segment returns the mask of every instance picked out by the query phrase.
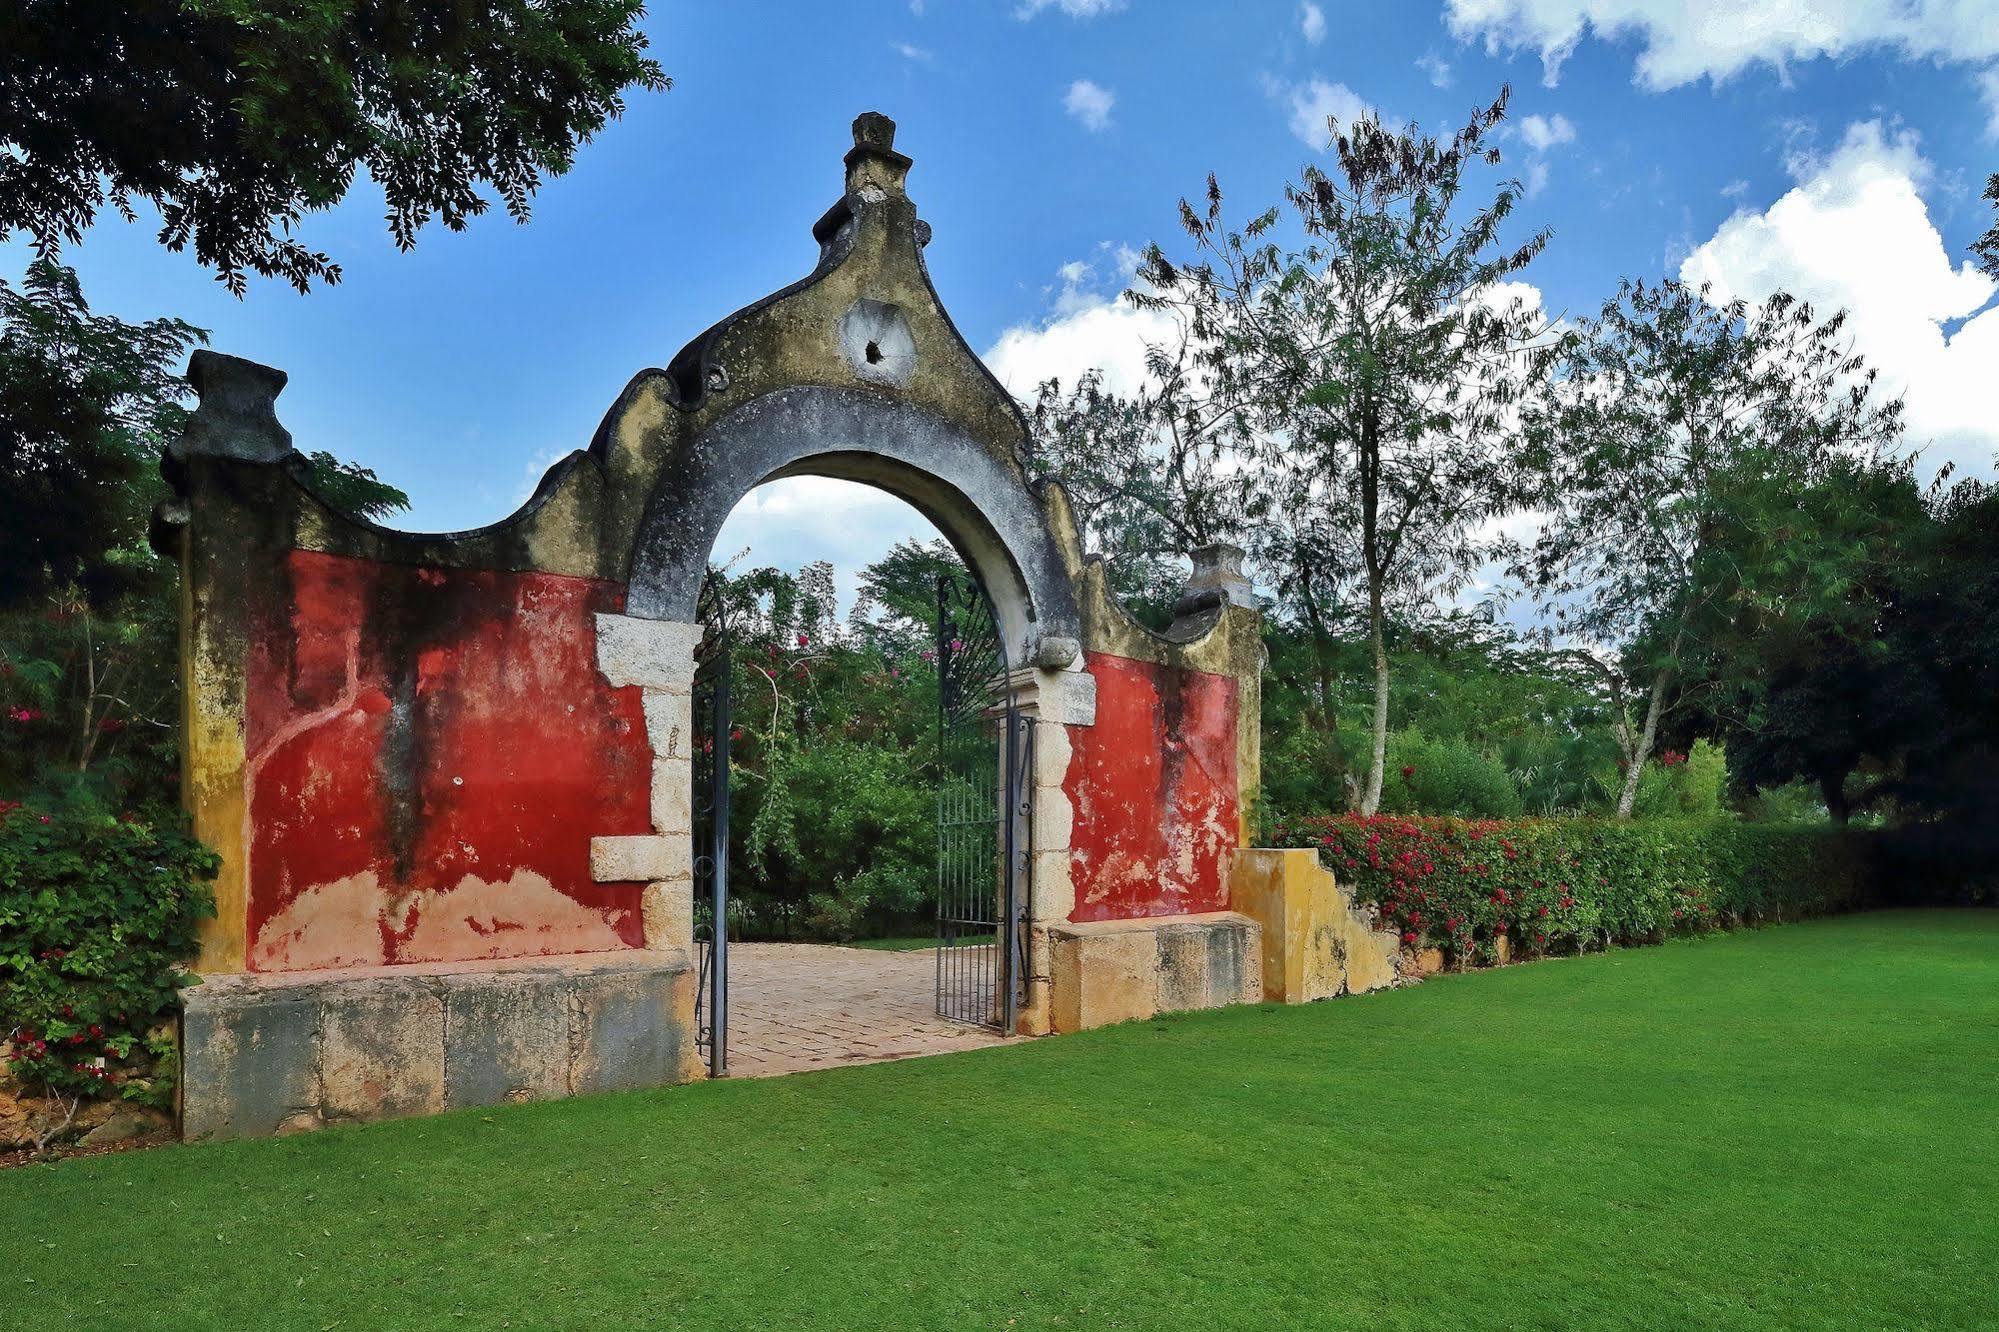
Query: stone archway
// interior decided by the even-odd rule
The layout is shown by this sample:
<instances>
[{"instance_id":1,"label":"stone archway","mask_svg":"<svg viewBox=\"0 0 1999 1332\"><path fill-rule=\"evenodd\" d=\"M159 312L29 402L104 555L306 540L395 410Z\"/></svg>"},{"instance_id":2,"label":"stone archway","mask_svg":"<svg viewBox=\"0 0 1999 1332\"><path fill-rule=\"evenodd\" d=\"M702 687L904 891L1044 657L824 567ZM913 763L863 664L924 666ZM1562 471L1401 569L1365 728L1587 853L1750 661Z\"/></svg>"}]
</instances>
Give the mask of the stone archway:
<instances>
[{"instance_id":1,"label":"stone archway","mask_svg":"<svg viewBox=\"0 0 1999 1332\"><path fill-rule=\"evenodd\" d=\"M1290 992L1259 942L1266 925L1308 951L1290 877L1261 878L1238 911L1232 881L1257 783L1261 636L1254 596L1226 558L1199 560L1172 628L1155 634L1127 618L1082 546L1060 489L1028 484L1021 410L965 343L936 297L922 256L931 236L904 188L911 160L893 149L894 125L872 113L857 119L841 197L813 229L819 260L808 276L724 319L622 392L588 446L557 463L518 513L469 533L399 533L348 515L315 491L274 410L282 372L202 351L190 368L202 403L168 461L176 497L158 513L155 541L184 571L185 797L197 834L222 854L216 906L184 1011L184 1132L217 1137L681 1080L695 1075L690 801L696 597L711 546L730 507L760 481L807 472L876 484L926 513L986 585L1005 631L1018 703L1033 725L1031 893L1020 1031L1033 1034Z\"/></svg>"},{"instance_id":2,"label":"stone archway","mask_svg":"<svg viewBox=\"0 0 1999 1332\"><path fill-rule=\"evenodd\" d=\"M645 618L689 622L714 543L731 509L756 486L783 477L810 475L867 483L903 499L929 519L984 584L1007 635L1009 660L1060 667L1073 658L1080 629L1073 585L1040 504L1017 471L1003 465L962 428L924 408L864 390L810 385L780 390L741 406L690 443L663 468L634 543L626 614Z\"/></svg>"}]
</instances>

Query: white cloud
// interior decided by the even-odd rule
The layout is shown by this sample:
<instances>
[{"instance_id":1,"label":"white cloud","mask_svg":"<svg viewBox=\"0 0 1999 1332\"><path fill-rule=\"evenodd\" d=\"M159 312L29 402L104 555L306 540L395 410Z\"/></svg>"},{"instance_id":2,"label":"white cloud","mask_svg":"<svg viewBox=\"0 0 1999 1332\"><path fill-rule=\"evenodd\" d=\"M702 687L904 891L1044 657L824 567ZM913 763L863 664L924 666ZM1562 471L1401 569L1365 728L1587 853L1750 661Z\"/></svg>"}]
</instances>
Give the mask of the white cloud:
<instances>
[{"instance_id":1,"label":"white cloud","mask_svg":"<svg viewBox=\"0 0 1999 1332\"><path fill-rule=\"evenodd\" d=\"M1755 300L1782 289L1809 300L1822 316L1843 308L1851 312L1847 329L1857 349L1878 369L1885 389L1906 394L1908 439L1934 465L1948 460L1976 474L1990 474L1999 444L1999 418L1991 410L1991 384L1999 363L1999 286L1967 262L1954 264L1920 194L1932 171L1912 133L1891 134L1872 121L1854 125L1831 155L1793 159L1796 186L1762 212L1739 211L1687 257L1679 270L1684 281L1712 283L1720 295Z\"/></svg>"},{"instance_id":2,"label":"white cloud","mask_svg":"<svg viewBox=\"0 0 1999 1332\"><path fill-rule=\"evenodd\" d=\"M1980 62L1999 57L1999 7L1990 0L1446 0L1446 19L1455 35L1482 38L1490 51L1530 48L1539 52L1550 85L1557 79L1561 64L1588 32L1604 40L1634 40L1642 44L1635 73L1642 84L1658 91L1706 78L1721 81L1758 62L1777 68L1820 57L1845 57L1870 48L1887 48L1908 57Z\"/></svg>"},{"instance_id":3,"label":"white cloud","mask_svg":"<svg viewBox=\"0 0 1999 1332\"><path fill-rule=\"evenodd\" d=\"M1115 100L1113 92L1087 79L1080 79L1071 84L1062 102L1067 113L1091 132L1100 132L1109 127Z\"/></svg>"},{"instance_id":4,"label":"white cloud","mask_svg":"<svg viewBox=\"0 0 1999 1332\"><path fill-rule=\"evenodd\" d=\"M1322 151L1332 142L1328 119L1337 119L1343 127L1352 124L1371 109L1366 102L1343 83L1330 83L1315 77L1302 84L1286 87L1278 84L1270 85L1273 91L1284 97L1289 107L1289 127L1297 138L1316 151Z\"/></svg>"},{"instance_id":5,"label":"white cloud","mask_svg":"<svg viewBox=\"0 0 1999 1332\"><path fill-rule=\"evenodd\" d=\"M732 509L715 542L709 559L718 565L735 561L734 573L766 565L794 572L815 560L828 560L834 565L836 594L842 615L850 610L858 593L860 571L882 558L899 540L929 540L939 535L933 525L911 506L887 492L862 484L822 477L802 476L772 481L756 487Z\"/></svg>"},{"instance_id":6,"label":"white cloud","mask_svg":"<svg viewBox=\"0 0 1999 1332\"><path fill-rule=\"evenodd\" d=\"M1574 126L1566 117L1558 113L1549 118L1534 114L1523 117L1518 123L1521 137L1531 150L1544 153L1551 147L1573 142L1576 137Z\"/></svg>"},{"instance_id":7,"label":"white cloud","mask_svg":"<svg viewBox=\"0 0 1999 1332\"><path fill-rule=\"evenodd\" d=\"M1528 152L1523 169L1523 186L1527 197L1535 197L1545 188L1551 173L1548 155L1552 149L1575 142L1577 138L1576 127L1564 116L1558 113L1551 116L1534 114L1523 117L1508 128L1518 135Z\"/></svg>"},{"instance_id":8,"label":"white cloud","mask_svg":"<svg viewBox=\"0 0 1999 1332\"><path fill-rule=\"evenodd\" d=\"M1059 289L1051 289L1052 314L1044 320L1022 322L1004 331L983 357L1003 385L1020 398L1031 397L1038 384L1052 377L1072 385L1084 370L1100 369L1107 389L1129 396L1147 384L1146 350L1149 343L1170 343L1177 335L1177 325L1168 313L1139 310L1122 299L1121 288L1130 280L1140 258L1130 247L1105 243L1097 248L1100 255L1108 257L1109 282L1097 282L1098 264L1075 260L1058 269Z\"/></svg>"},{"instance_id":9,"label":"white cloud","mask_svg":"<svg viewBox=\"0 0 1999 1332\"><path fill-rule=\"evenodd\" d=\"M906 59L916 62L927 63L933 60L933 54L930 50L905 42L897 41L891 43L891 48Z\"/></svg>"},{"instance_id":10,"label":"white cloud","mask_svg":"<svg viewBox=\"0 0 1999 1332\"><path fill-rule=\"evenodd\" d=\"M1304 38L1309 44L1316 45L1322 41L1326 33L1326 21L1324 13L1320 6L1307 0L1300 8L1300 29Z\"/></svg>"},{"instance_id":11,"label":"white cloud","mask_svg":"<svg viewBox=\"0 0 1999 1332\"><path fill-rule=\"evenodd\" d=\"M1449 89L1453 81L1451 64L1432 51L1426 53L1415 62L1418 69L1424 72L1433 86L1439 89Z\"/></svg>"},{"instance_id":12,"label":"white cloud","mask_svg":"<svg viewBox=\"0 0 1999 1332\"><path fill-rule=\"evenodd\" d=\"M1016 12L1016 17L1024 21L1033 18L1046 9L1055 8L1072 18L1094 18L1123 9L1127 0L1023 0Z\"/></svg>"},{"instance_id":13,"label":"white cloud","mask_svg":"<svg viewBox=\"0 0 1999 1332\"><path fill-rule=\"evenodd\" d=\"M1999 64L1981 71L1977 78L1979 89L1986 106L1989 117L1985 132L1988 139L1999 140Z\"/></svg>"}]
</instances>

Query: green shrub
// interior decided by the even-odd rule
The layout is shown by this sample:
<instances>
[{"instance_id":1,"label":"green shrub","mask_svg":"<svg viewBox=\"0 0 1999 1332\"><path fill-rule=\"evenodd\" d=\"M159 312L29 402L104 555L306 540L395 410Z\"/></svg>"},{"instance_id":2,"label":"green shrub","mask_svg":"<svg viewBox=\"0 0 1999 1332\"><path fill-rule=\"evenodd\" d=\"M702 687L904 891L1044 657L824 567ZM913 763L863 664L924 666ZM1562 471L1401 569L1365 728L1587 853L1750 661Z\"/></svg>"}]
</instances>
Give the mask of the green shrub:
<instances>
[{"instance_id":1,"label":"green shrub","mask_svg":"<svg viewBox=\"0 0 1999 1332\"><path fill-rule=\"evenodd\" d=\"M48 812L12 804L0 811L0 1031L11 1045L10 1071L22 1081L67 1096L119 1096L164 1108L170 1101L174 1072L172 1040L153 1032L170 1015L184 977L180 968L195 952L198 922L215 910L208 880L219 864L214 854L177 829L171 816L160 823L109 815L85 806Z\"/></svg>"},{"instance_id":2,"label":"green shrub","mask_svg":"<svg viewBox=\"0 0 1999 1332\"><path fill-rule=\"evenodd\" d=\"M1449 738L1430 738L1411 730L1390 736L1381 807L1384 812L1488 818L1518 817L1524 810L1518 788L1502 762L1463 741Z\"/></svg>"},{"instance_id":3,"label":"green shrub","mask_svg":"<svg viewBox=\"0 0 1999 1332\"><path fill-rule=\"evenodd\" d=\"M1706 817L1720 814L1728 779L1726 754L1723 747L1703 738L1695 741L1686 753L1667 749L1643 770L1633 812L1642 817Z\"/></svg>"},{"instance_id":4,"label":"green shrub","mask_svg":"<svg viewBox=\"0 0 1999 1332\"><path fill-rule=\"evenodd\" d=\"M1378 907L1384 928L1394 928L1409 947L1435 945L1458 959L1483 956L1501 936L1530 952L1573 951L1615 943L1636 943L1738 923L1821 914L1862 905L1866 888L1865 858L1855 835L1804 826L1767 827L1718 818L1621 822L1595 819L1470 820L1439 818L1333 816L1291 821L1277 829L1279 845L1314 846L1356 900Z\"/></svg>"},{"instance_id":5,"label":"green shrub","mask_svg":"<svg viewBox=\"0 0 1999 1332\"><path fill-rule=\"evenodd\" d=\"M782 829L782 834L746 840L744 872L737 878L753 931L842 940L929 922L934 913L937 833L934 783L901 748L823 736L813 747L788 751L761 784L744 783L742 810L753 835L765 823Z\"/></svg>"}]
</instances>

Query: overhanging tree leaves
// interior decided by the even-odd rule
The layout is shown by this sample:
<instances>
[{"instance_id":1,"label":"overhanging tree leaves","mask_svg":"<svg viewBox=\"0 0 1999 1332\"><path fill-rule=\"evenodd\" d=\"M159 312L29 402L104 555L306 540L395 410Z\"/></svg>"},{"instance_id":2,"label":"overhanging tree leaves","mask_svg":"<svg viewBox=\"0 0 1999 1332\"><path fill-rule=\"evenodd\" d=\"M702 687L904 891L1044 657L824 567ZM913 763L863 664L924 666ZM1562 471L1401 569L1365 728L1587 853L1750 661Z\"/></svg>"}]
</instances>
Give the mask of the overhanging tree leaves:
<instances>
[{"instance_id":1,"label":"overhanging tree leaves","mask_svg":"<svg viewBox=\"0 0 1999 1332\"><path fill-rule=\"evenodd\" d=\"M129 219L138 200L159 209L161 242L176 252L187 247L239 295L250 272L281 278L299 289L339 279L339 266L292 234L304 216L339 202L363 168L385 193L391 232L404 249L433 217L456 230L489 207L488 190L520 221L542 180L568 170L575 148L622 111L625 89L669 86L636 25L644 10L639 0L401 0L307 0L275 5L236 0L134 0L114 5L22 0L0 19L0 236L25 231L45 255L78 239L106 205Z\"/></svg>"},{"instance_id":2,"label":"overhanging tree leaves","mask_svg":"<svg viewBox=\"0 0 1999 1332\"><path fill-rule=\"evenodd\" d=\"M1843 340L1844 314L1820 321L1810 306L1780 292L1752 310L1741 301L1712 305L1707 290L1671 281L1652 286L1632 281L1565 342L1546 394L1524 414L1545 522L1532 549L1514 570L1537 592L1556 629L1622 657L1622 672L1643 699L1627 708L1620 692L1616 729L1626 768L1617 814L1628 817L1687 653L1725 627L1759 574L1746 560L1787 558L1789 546L1756 538L1794 512L1797 490L1820 481L1843 451L1882 451L1900 435L1901 403L1876 401L1873 373Z\"/></svg>"},{"instance_id":3,"label":"overhanging tree leaves","mask_svg":"<svg viewBox=\"0 0 1999 1332\"><path fill-rule=\"evenodd\" d=\"M89 310L72 271L38 258L19 289L0 281L0 727L0 795L15 796L35 788L115 788L120 798L160 798L171 773L176 691L176 567L153 554L146 541L147 517L167 493L158 468L161 451L185 424L188 385L178 372L188 347L207 339L201 330L172 318L133 324ZM316 488L353 512L377 519L407 505L406 497L368 472L317 452L306 459Z\"/></svg>"},{"instance_id":4,"label":"overhanging tree leaves","mask_svg":"<svg viewBox=\"0 0 1999 1332\"><path fill-rule=\"evenodd\" d=\"M1286 200L1234 232L1223 222L1221 189L1211 175L1204 209L1182 202L1182 222L1197 257L1177 265L1155 244L1147 252L1140 306L1175 311L1187 327L1214 397L1234 405L1260 469L1250 520L1290 518L1277 526L1297 538L1285 553L1295 569L1351 569L1364 587L1375 678L1370 762L1355 804L1369 814L1380 804L1388 727L1390 662L1383 629L1396 603L1414 604L1463 589L1476 568L1499 548L1490 521L1515 505L1503 439L1528 368L1526 353L1541 332L1538 317L1503 286L1546 247L1545 230L1510 248L1500 240L1520 191L1504 182L1481 207L1461 208L1470 169L1500 162L1491 139L1507 108L1504 92L1446 140L1383 124L1372 112L1344 130L1333 121L1337 165L1331 173L1310 166ZM1297 224L1297 240L1279 240L1280 217L1288 211Z\"/></svg>"},{"instance_id":5,"label":"overhanging tree leaves","mask_svg":"<svg viewBox=\"0 0 1999 1332\"><path fill-rule=\"evenodd\" d=\"M1999 279L1999 220L1995 222L1973 246L1973 252L1980 266L1989 275ZM1994 173L1988 180L1984 193L1985 199L1999 209L1999 173Z\"/></svg>"}]
</instances>

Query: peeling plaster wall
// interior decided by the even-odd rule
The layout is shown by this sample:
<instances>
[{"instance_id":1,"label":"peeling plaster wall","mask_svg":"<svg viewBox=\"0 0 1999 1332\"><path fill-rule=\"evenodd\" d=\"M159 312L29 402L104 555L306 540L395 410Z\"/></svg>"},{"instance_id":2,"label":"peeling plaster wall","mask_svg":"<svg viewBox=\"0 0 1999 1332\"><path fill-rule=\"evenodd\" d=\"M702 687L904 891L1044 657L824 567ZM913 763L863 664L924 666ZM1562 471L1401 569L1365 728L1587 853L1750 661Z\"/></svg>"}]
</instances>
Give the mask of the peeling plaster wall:
<instances>
[{"instance_id":1,"label":"peeling plaster wall","mask_svg":"<svg viewBox=\"0 0 1999 1332\"><path fill-rule=\"evenodd\" d=\"M245 733L248 867L248 966L259 971L533 956L642 946L641 883L593 883L590 861L592 835L649 833L652 762L638 688L612 688L596 670L594 615L622 609L623 589L605 581L565 575L419 567L298 550L286 553L273 604L252 607Z\"/></svg>"},{"instance_id":2,"label":"peeling plaster wall","mask_svg":"<svg viewBox=\"0 0 1999 1332\"><path fill-rule=\"evenodd\" d=\"M1096 724L1071 729L1072 754L1065 787L1074 808L1070 855L1075 904L1070 920L1080 923L1211 912L1228 909L1227 859L1239 844L1238 685L1232 677L1165 666L1106 653L1090 652L1085 665L1096 681Z\"/></svg>"}]
</instances>

